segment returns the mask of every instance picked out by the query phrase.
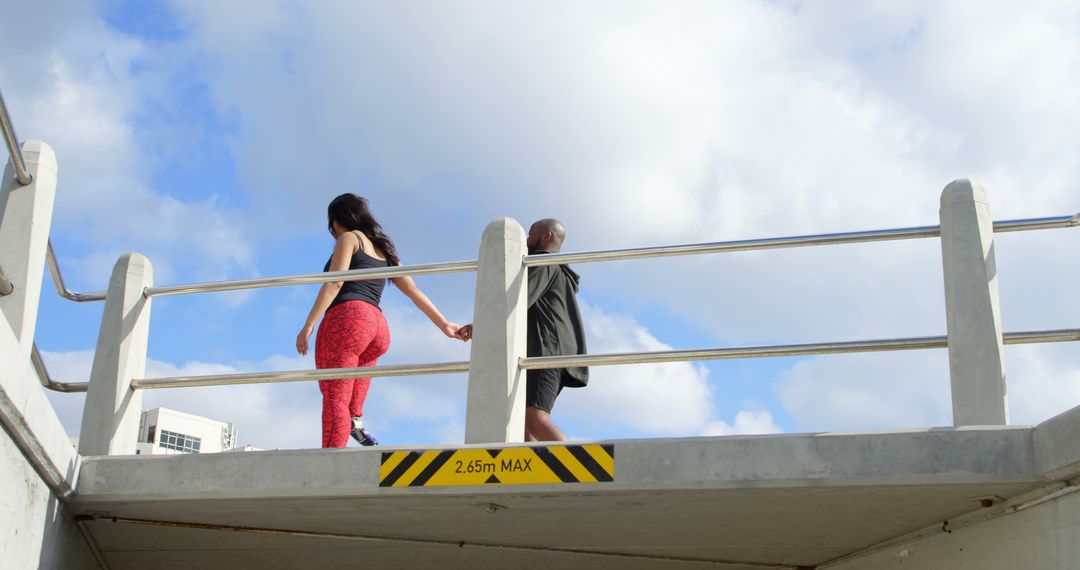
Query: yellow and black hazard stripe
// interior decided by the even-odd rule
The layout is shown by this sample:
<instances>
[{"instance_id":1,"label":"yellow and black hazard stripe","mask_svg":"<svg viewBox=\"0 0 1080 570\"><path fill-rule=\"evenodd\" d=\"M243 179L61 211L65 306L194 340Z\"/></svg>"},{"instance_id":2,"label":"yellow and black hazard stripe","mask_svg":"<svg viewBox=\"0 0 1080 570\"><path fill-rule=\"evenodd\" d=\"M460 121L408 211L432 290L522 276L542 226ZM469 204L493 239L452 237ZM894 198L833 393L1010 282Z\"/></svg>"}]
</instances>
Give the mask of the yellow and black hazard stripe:
<instances>
[{"instance_id":1,"label":"yellow and black hazard stripe","mask_svg":"<svg viewBox=\"0 0 1080 570\"><path fill-rule=\"evenodd\" d=\"M429 450L383 452L379 480L380 487L458 486L462 485L596 483L613 482L615 477L614 444L584 444L488 449Z\"/></svg>"},{"instance_id":2,"label":"yellow and black hazard stripe","mask_svg":"<svg viewBox=\"0 0 1080 570\"><path fill-rule=\"evenodd\" d=\"M572 470L575 465L575 461L570 461L565 457L556 456L556 451L564 449L569 452L579 466L583 468L590 474L594 482L609 482L613 480L613 472L609 472L601 466L597 460L580 445L571 445L569 446L559 446L554 449L544 447L532 449L542 462L564 483L591 482L588 477L583 477L579 474L575 474ZM606 452L608 456L613 458L614 452L613 445L599 446Z\"/></svg>"},{"instance_id":3,"label":"yellow and black hazard stripe","mask_svg":"<svg viewBox=\"0 0 1080 570\"><path fill-rule=\"evenodd\" d=\"M430 458L432 451L392 452L384 452L381 457L384 470L388 462L393 462L396 458L400 461L388 475L380 478L380 486L393 486L405 473L410 471L419 461L423 469L410 478L408 486L423 486L453 455L453 450L445 450Z\"/></svg>"}]
</instances>

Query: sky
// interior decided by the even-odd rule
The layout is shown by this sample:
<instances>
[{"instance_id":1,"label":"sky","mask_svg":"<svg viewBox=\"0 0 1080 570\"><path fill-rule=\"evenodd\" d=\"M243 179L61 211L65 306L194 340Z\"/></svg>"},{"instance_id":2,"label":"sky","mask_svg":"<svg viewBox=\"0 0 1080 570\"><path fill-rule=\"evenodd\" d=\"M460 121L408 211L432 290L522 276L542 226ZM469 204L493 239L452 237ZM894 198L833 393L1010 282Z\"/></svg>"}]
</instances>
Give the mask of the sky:
<instances>
[{"instance_id":1,"label":"sky","mask_svg":"<svg viewBox=\"0 0 1080 570\"><path fill-rule=\"evenodd\" d=\"M952 179L972 178L988 191L995 220L1074 214L1080 207L1080 6L1072 0L995 1L545 1L381 2L0 0L6 20L20 22L0 35L0 84L20 138L47 141L58 156L59 180L51 237L70 289L103 291L116 258L128 250L146 254L161 285L317 272L331 252L324 211L332 197L349 191L366 196L407 264L476 259L483 227L501 215L522 223L557 216L567 228L566 252L938 224L939 193ZM589 346L592 353L945 335L940 242L926 240L578 265ZM894 429L952 425L947 353L928 351L593 368L589 388L564 391L552 414L575 440ZM313 368L293 347L318 288L305 286L154 299L152 307L147 377ZM1005 331L1077 327L1080 229L998 235L995 245ZM237 424L240 442L266 449L318 446L321 397L314 382L147 391L144 407L162 406ZM374 380L364 422L385 445L433 445L464 440L466 377L449 375ZM1058 344L1007 347L1005 354L1010 424L1034 424L1080 404L1080 346ZM103 305L63 301L45 283L36 338L54 379L87 380ZM384 364L466 360L469 346L444 338L400 292L388 289L383 304L393 339ZM474 274L418 277L417 282L450 319L463 324L472 320ZM71 436L78 436L83 396L49 395Z\"/></svg>"}]
</instances>

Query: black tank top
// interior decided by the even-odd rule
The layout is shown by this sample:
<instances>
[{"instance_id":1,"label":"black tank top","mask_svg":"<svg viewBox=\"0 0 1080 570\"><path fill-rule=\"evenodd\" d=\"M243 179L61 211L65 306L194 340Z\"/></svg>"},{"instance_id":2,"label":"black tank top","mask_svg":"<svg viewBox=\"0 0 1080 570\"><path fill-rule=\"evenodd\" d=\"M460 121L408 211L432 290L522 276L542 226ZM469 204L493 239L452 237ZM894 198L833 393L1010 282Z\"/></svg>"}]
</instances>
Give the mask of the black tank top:
<instances>
[{"instance_id":1,"label":"black tank top","mask_svg":"<svg viewBox=\"0 0 1080 570\"><path fill-rule=\"evenodd\" d=\"M345 281L328 309L347 301L359 300L367 302L378 307L386 283L385 279L371 280ZM370 256L359 247L350 260L349 270L387 267L389 262ZM324 265L324 272L328 272L332 258Z\"/></svg>"}]
</instances>

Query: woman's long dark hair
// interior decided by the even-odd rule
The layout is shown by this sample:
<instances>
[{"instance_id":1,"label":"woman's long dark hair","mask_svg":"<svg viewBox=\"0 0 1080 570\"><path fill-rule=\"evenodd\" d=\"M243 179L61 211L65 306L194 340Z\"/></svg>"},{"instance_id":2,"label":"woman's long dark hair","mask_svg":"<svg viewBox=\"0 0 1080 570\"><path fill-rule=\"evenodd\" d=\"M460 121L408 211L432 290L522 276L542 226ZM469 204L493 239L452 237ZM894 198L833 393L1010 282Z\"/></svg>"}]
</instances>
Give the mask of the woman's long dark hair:
<instances>
[{"instance_id":1,"label":"woman's long dark hair","mask_svg":"<svg viewBox=\"0 0 1080 570\"><path fill-rule=\"evenodd\" d=\"M355 230L361 231L383 254L390 266L400 265L395 246L390 238L385 233L372 214L366 199L351 193L346 193L335 198L328 206L328 226L333 233L332 223L336 221L340 226L350 231Z\"/></svg>"}]
</instances>

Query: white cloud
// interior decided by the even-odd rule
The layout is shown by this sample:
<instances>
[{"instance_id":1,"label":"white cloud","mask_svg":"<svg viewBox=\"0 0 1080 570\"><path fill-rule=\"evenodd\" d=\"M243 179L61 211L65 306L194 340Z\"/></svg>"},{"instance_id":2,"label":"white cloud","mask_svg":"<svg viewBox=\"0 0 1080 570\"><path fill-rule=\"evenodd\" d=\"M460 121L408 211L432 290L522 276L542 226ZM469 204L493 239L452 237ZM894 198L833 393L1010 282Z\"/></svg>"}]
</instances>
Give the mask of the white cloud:
<instances>
[{"instance_id":1,"label":"white cloud","mask_svg":"<svg viewBox=\"0 0 1080 570\"><path fill-rule=\"evenodd\" d=\"M701 365L690 363L670 363L591 368L589 387L579 390L563 390L564 401L556 409L556 418L565 412L579 421L591 423L594 429L627 429L635 431L668 434L695 432L708 422L712 413L712 391L707 381L708 371ZM587 305L582 308L591 353L602 353L665 350L671 347L657 339L630 316L609 314Z\"/></svg>"},{"instance_id":2,"label":"white cloud","mask_svg":"<svg viewBox=\"0 0 1080 570\"><path fill-rule=\"evenodd\" d=\"M1033 345L1011 346L1006 349L1006 369L1008 398L1011 424L1028 425L1036 424L1080 405L1080 354L1075 343L1056 345Z\"/></svg>"},{"instance_id":3,"label":"white cloud","mask_svg":"<svg viewBox=\"0 0 1080 570\"><path fill-rule=\"evenodd\" d=\"M52 141L61 155L62 197L57 226L86 229L92 243L78 272L97 286L118 252L135 248L151 254L160 283L186 271L207 278L251 269L256 250L245 235L245 217L278 236L318 228L326 199L347 189L368 195L410 259L472 258L482 224L496 215L563 217L572 250L935 224L939 190L954 177L982 179L998 219L1076 212L1080 138L1079 9L1070 0L1045 0L1017 8L1009 2L892 3L688 2L675 3L573 2L394 5L325 2L318 11L282 3L179 3L192 34L167 49L118 36L81 12L61 10L59 24L0 40L0 77L28 78L6 94L13 109L31 109L19 133ZM926 241L582 266L588 295L634 306L660 306L706 332L701 344L836 340L944 333L939 243ZM801 430L948 424L947 377L938 355L902 354L805 360L779 379L775 389ZM162 61L168 55L189 68L219 113L236 125L227 142L249 205L235 210L209 198L171 200L149 193L139 128L130 119L166 73L137 78L128 73L132 61ZM594 387L564 394L559 407L586 419L598 415L623 428L688 433L711 429L709 380L702 368L690 365L597 369ZM998 250L1006 329L1065 327L1079 302L1066 285L1078 279L1072 235L1046 231L1038 237L1001 235ZM461 415L462 381L443 379L381 380L387 430L398 416L446 423ZM390 361L461 359L463 353L418 319L396 322ZM602 313L596 317L606 331L591 348L662 346L638 320ZM1035 351L1015 359L1049 378L1071 379L1078 366L1063 356ZM1012 391L1015 417L1037 417L1053 408L1044 404L1019 380ZM1046 380L1051 401L1069 401L1072 383ZM110 204L123 201L142 216L118 216ZM45 10L22 5L30 22L44 21ZM769 423L746 409L745 425ZM714 429L740 429L738 416Z\"/></svg>"},{"instance_id":4,"label":"white cloud","mask_svg":"<svg viewBox=\"0 0 1080 570\"><path fill-rule=\"evenodd\" d=\"M707 370L701 365L685 363L623 367L593 367L588 388L563 391L555 417L586 437L595 438L631 435L721 435L780 432L768 410L742 410L730 424L715 417ZM160 406L237 424L241 441L262 448L304 448L318 445L321 397L313 382L154 390L144 391L144 409ZM384 444L454 443L463 441L466 383L464 374L374 379L365 408L365 422ZM391 303L386 309L395 334L394 355L380 364L468 360L467 345L443 337L422 315ZM586 305L584 311L593 352L616 352L671 349L632 318ZM145 377L194 376L313 368L312 357L274 355L257 362L220 363L193 361L178 364L149 359ZM87 379L94 353L87 351L42 353L53 379L68 381ZM83 395L49 393L66 428L74 435L78 433L82 410Z\"/></svg>"},{"instance_id":5,"label":"white cloud","mask_svg":"<svg viewBox=\"0 0 1080 570\"><path fill-rule=\"evenodd\" d=\"M837 355L817 357L801 361L782 375L772 387L800 431L825 431L948 426L953 424L948 356L945 350L886 353L877 355ZM1073 344L1008 346L1005 353L1007 398L1010 425L1033 425L1080 405L1080 358Z\"/></svg>"},{"instance_id":6,"label":"white cloud","mask_svg":"<svg viewBox=\"0 0 1080 570\"><path fill-rule=\"evenodd\" d=\"M902 428L951 425L951 412L947 354L943 351L912 351L867 355L831 355L800 361L780 377L773 389L794 421L798 431L835 431Z\"/></svg>"},{"instance_id":7,"label":"white cloud","mask_svg":"<svg viewBox=\"0 0 1080 570\"><path fill-rule=\"evenodd\" d=\"M110 29L97 14L70 2L23 3L5 10L29 29L50 29L53 33L6 35L0 42L0 80L5 86L4 94L20 138L44 140L56 150L59 177L52 236L59 244L58 253L75 288L104 289L112 266L121 252L140 251L154 262L158 283L183 278L205 280L252 272L253 246L234 210L214 197L172 196L155 190L153 175L159 164L153 149L166 134L152 131L142 122L148 108L173 98L168 80L169 62L158 48Z\"/></svg>"},{"instance_id":8,"label":"white cloud","mask_svg":"<svg viewBox=\"0 0 1080 570\"><path fill-rule=\"evenodd\" d=\"M1015 23L1003 5L870 4L853 7L752 2L655 4L591 2L409 8L333 2L316 11L272 3L254 24L241 4L183 3L192 27L191 42L207 50L203 70L215 103L239 124L232 147L256 209L268 219L315 219L327 198L346 187L368 193L408 248L441 259L474 254L471 241L439 238L472 226L471 239L492 216L509 214L527 220L552 213L564 219L570 231L569 249L759 237L935 223L939 191L954 177L984 178L996 210L1011 216L1053 213L1069 204L1079 173L1072 152L1077 140L1076 75L1070 72L1078 41L1070 31L1077 12L1061 1L1038 3ZM942 326L937 245L929 239L923 244L880 244L669 263L670 272L642 272L643 263L590 265L590 285L627 298L653 298L723 339L854 337L933 333ZM1017 140L1040 153L1015 154ZM1018 83L998 63L1030 79ZM986 37L995 37L993 53L986 53Z\"/></svg>"},{"instance_id":9,"label":"white cloud","mask_svg":"<svg viewBox=\"0 0 1080 570\"><path fill-rule=\"evenodd\" d=\"M592 437L608 437L612 434L671 435L727 435L735 433L774 433L780 431L767 411L741 411L735 415L734 427L715 417L713 389L708 381L708 370L700 364L684 362L678 363L591 367L589 385L581 389L568 389L563 391L553 412L556 423L566 423L574 433L588 434ZM661 341L630 316L606 312L595 306L583 305L583 316L586 326L590 354L669 350L671 346Z\"/></svg>"},{"instance_id":10,"label":"white cloud","mask_svg":"<svg viewBox=\"0 0 1080 570\"><path fill-rule=\"evenodd\" d=\"M281 384L258 384L216 387L147 390L143 392L143 408L164 407L232 423L238 427L239 442L266 449L317 447L320 441L321 398L317 389L308 383L285 383ZM314 367L309 359L274 356L262 362L229 364L190 361L180 365L151 359L147 361L146 377L193 376L275 370L294 370ZM89 377L93 356L92 350L67 352L42 352L51 377L64 381L84 381ZM84 394L62 394L50 392L50 398L68 433L75 437L80 430Z\"/></svg>"},{"instance_id":11,"label":"white cloud","mask_svg":"<svg viewBox=\"0 0 1080 570\"><path fill-rule=\"evenodd\" d=\"M734 425L720 420L709 422L701 433L705 436L716 436L781 433L783 430L776 425L770 412L766 410L742 410L735 415Z\"/></svg>"},{"instance_id":12,"label":"white cloud","mask_svg":"<svg viewBox=\"0 0 1080 570\"><path fill-rule=\"evenodd\" d=\"M239 427L239 441L263 448L305 448L318 446L320 441L321 395L314 382L285 383L157 390L144 391L144 409L161 406L233 423ZM464 375L429 376L374 379L365 408L365 422L383 443L463 442L465 395ZM468 345L446 338L417 310L390 302L384 306L392 331L392 350L379 363L392 364L468 360ZM151 359L147 361L146 378L313 369L315 364L311 352L307 357L274 354L260 361L223 363L191 361L178 364ZM43 352L50 376L61 381L84 381L89 376L93 355L92 351ZM83 395L49 393L67 430L74 435L80 430Z\"/></svg>"},{"instance_id":13,"label":"white cloud","mask_svg":"<svg viewBox=\"0 0 1080 570\"><path fill-rule=\"evenodd\" d=\"M463 423L455 420L447 422L438 427L435 433L435 439L434 443L441 444L460 444L464 441L465 435L465 427Z\"/></svg>"}]
</instances>

